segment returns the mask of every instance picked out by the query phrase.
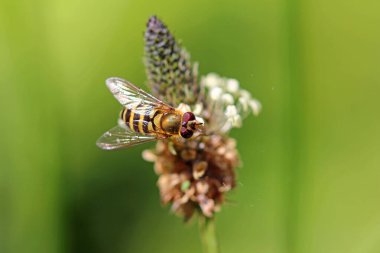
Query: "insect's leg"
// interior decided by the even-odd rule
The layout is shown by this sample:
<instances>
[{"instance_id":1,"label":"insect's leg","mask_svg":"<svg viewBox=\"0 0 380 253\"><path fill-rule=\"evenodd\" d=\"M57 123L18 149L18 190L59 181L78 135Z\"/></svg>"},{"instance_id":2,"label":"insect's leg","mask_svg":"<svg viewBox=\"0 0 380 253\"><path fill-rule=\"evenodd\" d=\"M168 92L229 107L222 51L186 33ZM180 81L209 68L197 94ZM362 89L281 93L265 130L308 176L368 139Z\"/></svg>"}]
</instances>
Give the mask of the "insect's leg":
<instances>
[{"instance_id":1,"label":"insect's leg","mask_svg":"<svg viewBox=\"0 0 380 253\"><path fill-rule=\"evenodd\" d=\"M166 139L170 137L170 135L162 133L156 133L157 139L161 140Z\"/></svg>"}]
</instances>

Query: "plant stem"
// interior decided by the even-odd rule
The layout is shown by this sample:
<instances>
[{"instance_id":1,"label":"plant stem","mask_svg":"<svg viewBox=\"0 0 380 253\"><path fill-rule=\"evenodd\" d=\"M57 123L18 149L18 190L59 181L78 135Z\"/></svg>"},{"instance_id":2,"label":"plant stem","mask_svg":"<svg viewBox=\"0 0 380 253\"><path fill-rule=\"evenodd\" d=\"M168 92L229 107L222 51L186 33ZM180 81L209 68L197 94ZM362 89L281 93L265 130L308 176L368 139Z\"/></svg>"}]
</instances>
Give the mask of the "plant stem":
<instances>
[{"instance_id":1,"label":"plant stem","mask_svg":"<svg viewBox=\"0 0 380 253\"><path fill-rule=\"evenodd\" d=\"M215 225L214 220L210 218L206 218L205 216L201 215L199 217L199 227L200 235L202 243L203 251L205 253L218 253L219 251L215 230Z\"/></svg>"}]
</instances>

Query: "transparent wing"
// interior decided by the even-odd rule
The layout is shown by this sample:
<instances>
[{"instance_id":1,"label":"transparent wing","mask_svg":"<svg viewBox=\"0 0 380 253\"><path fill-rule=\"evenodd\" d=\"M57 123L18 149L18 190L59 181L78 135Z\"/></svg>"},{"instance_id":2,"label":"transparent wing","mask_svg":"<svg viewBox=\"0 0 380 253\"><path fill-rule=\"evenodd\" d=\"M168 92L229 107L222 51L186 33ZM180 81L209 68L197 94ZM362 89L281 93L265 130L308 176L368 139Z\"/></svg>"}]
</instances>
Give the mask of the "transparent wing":
<instances>
[{"instance_id":1,"label":"transparent wing","mask_svg":"<svg viewBox=\"0 0 380 253\"><path fill-rule=\"evenodd\" d=\"M124 106L128 108L133 108L139 105L145 105L155 107L160 107L169 109L174 111L174 108L168 105L146 92L129 82L121 78L113 77L106 80L106 84L109 89L116 99Z\"/></svg>"},{"instance_id":2,"label":"transparent wing","mask_svg":"<svg viewBox=\"0 0 380 253\"><path fill-rule=\"evenodd\" d=\"M147 135L142 135L131 130L127 128L122 127L118 125L105 133L98 139L96 143L99 148L106 150L113 150L117 149L128 148L140 144L157 140L157 136Z\"/></svg>"}]
</instances>

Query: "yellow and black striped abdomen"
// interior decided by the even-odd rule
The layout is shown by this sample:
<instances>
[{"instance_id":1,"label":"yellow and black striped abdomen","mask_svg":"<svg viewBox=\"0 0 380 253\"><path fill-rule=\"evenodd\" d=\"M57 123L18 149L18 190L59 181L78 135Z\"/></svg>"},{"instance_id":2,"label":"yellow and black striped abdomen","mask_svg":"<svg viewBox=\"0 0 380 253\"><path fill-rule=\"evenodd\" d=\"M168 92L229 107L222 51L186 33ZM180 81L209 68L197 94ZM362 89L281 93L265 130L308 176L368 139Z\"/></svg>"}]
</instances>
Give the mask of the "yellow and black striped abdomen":
<instances>
[{"instance_id":1,"label":"yellow and black striped abdomen","mask_svg":"<svg viewBox=\"0 0 380 253\"><path fill-rule=\"evenodd\" d=\"M144 134L156 132L153 130L155 130L153 124L153 120L152 120L156 111L153 106L149 105L138 104L137 106L129 108L125 108L121 111L120 116L123 121L129 128L135 132Z\"/></svg>"}]
</instances>

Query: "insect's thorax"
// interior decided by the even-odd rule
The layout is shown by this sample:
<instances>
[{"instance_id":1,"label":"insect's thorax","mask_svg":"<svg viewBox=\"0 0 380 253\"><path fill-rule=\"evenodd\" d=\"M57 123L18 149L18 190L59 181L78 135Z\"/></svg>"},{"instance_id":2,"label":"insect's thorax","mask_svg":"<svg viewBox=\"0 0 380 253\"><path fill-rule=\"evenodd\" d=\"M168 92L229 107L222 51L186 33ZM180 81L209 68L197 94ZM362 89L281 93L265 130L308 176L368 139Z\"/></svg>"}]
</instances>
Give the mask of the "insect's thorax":
<instances>
[{"instance_id":1,"label":"insect's thorax","mask_svg":"<svg viewBox=\"0 0 380 253\"><path fill-rule=\"evenodd\" d=\"M162 114L162 116L160 120L161 122L161 127L163 131L169 134L178 134L181 124L181 115L177 113L173 112L174 113L168 112L170 113L166 113Z\"/></svg>"}]
</instances>

